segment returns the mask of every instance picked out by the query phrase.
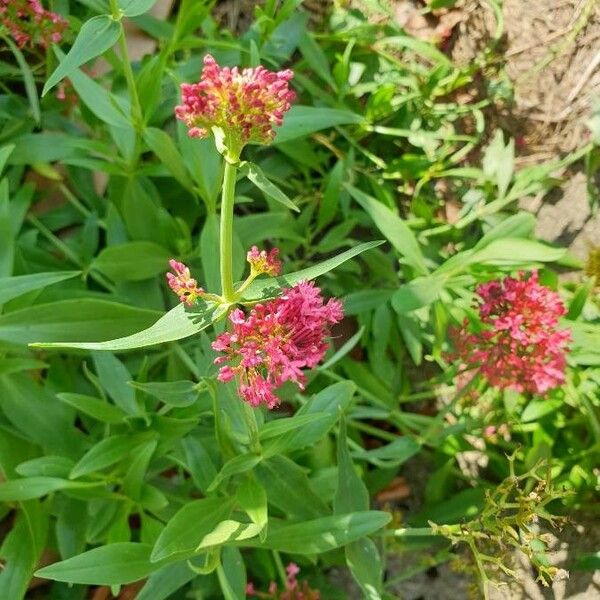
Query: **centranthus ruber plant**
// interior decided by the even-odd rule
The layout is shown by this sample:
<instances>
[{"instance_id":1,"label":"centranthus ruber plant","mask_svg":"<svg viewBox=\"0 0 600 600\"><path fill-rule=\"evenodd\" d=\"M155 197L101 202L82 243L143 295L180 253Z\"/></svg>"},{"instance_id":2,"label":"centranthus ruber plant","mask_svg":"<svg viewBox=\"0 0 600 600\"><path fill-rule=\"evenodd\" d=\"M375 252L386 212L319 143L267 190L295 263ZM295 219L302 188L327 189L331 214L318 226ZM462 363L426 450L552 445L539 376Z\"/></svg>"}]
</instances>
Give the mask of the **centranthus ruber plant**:
<instances>
[{"instance_id":1,"label":"centranthus ruber plant","mask_svg":"<svg viewBox=\"0 0 600 600\"><path fill-rule=\"evenodd\" d=\"M571 335L568 330L559 328L559 319L566 314L566 309L559 295L543 285L539 284L537 271L528 276L521 272L517 278L509 277L480 285L476 290L480 300L478 305L479 315L482 327L477 331L471 331L467 320L460 330L453 332L457 358L463 363L464 369L477 368L491 385L501 389L510 388L522 393L543 394L565 382L566 354Z\"/></svg>"}]
</instances>

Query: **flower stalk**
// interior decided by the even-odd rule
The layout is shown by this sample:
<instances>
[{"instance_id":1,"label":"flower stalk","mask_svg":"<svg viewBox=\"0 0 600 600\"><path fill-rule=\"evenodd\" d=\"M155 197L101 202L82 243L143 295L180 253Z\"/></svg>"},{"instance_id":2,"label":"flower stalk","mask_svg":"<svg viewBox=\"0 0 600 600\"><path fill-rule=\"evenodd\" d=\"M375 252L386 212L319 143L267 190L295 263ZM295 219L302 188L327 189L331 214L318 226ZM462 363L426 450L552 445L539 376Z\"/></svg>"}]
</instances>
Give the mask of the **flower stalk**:
<instances>
[{"instance_id":1,"label":"flower stalk","mask_svg":"<svg viewBox=\"0 0 600 600\"><path fill-rule=\"evenodd\" d=\"M222 298L224 303L233 303L235 299L235 294L233 278L233 258L232 254L233 240L233 221L235 197L235 188L238 168L237 163L233 163L226 160L225 164L222 193L222 198L220 218L220 267Z\"/></svg>"}]
</instances>

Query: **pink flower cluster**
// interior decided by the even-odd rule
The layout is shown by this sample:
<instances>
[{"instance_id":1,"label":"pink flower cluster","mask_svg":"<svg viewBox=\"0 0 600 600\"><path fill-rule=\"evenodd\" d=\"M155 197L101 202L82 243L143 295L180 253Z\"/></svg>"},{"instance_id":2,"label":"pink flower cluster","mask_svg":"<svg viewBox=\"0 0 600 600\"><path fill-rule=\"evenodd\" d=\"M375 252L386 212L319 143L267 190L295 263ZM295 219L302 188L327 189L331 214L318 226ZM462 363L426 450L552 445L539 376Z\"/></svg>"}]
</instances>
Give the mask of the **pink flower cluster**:
<instances>
[{"instance_id":1,"label":"pink flower cluster","mask_svg":"<svg viewBox=\"0 0 600 600\"><path fill-rule=\"evenodd\" d=\"M287 576L285 586L285 590L279 592L276 582L271 582L268 589L268 593L264 593L257 591L252 583L248 583L246 589L246 595L271 600L320 600L320 591L311 589L306 581L299 583L296 578L300 571L298 566L292 562L286 568L286 572Z\"/></svg>"},{"instance_id":2,"label":"pink flower cluster","mask_svg":"<svg viewBox=\"0 0 600 600\"><path fill-rule=\"evenodd\" d=\"M483 284L478 287L477 292L480 297L479 314L483 327L480 331L470 332L466 321L461 330L453 332L457 358L462 362L465 368L477 367L490 384L501 389L510 388L520 392L543 394L565 382L566 352L571 336L568 330L558 328L559 318L567 312L558 294L538 283L538 275L535 271L528 279L522 272L518 278L508 277Z\"/></svg>"},{"instance_id":3,"label":"pink flower cluster","mask_svg":"<svg viewBox=\"0 0 600 600\"><path fill-rule=\"evenodd\" d=\"M39 0L0 0L0 24L4 26L19 48L40 46L45 49L52 43L57 43L61 41L63 33L67 26L67 21L61 16L44 8Z\"/></svg>"},{"instance_id":4,"label":"pink flower cluster","mask_svg":"<svg viewBox=\"0 0 600 600\"><path fill-rule=\"evenodd\" d=\"M281 271L281 262L277 257L279 253L278 249L274 248L269 251L263 250L259 251L256 246L252 246L251 250L247 254L247 260L250 265L252 274L254 275L265 274L275 277L279 275Z\"/></svg>"},{"instance_id":5,"label":"pink flower cluster","mask_svg":"<svg viewBox=\"0 0 600 600\"><path fill-rule=\"evenodd\" d=\"M234 310L229 316L233 331L221 334L212 345L213 349L225 354L215 359L215 364L229 363L220 368L218 378L222 383L238 378L238 391L243 400L256 407L263 403L272 409L280 403L273 390L287 381L293 381L302 389L306 379L301 369L315 367L323 357L328 347L325 339L329 332L329 326L341 320L343 313L341 302L334 298L325 302L318 288L311 282L300 282L294 287L284 290L280 297L254 306L247 316L241 309Z\"/></svg>"},{"instance_id":6,"label":"pink flower cluster","mask_svg":"<svg viewBox=\"0 0 600 600\"><path fill-rule=\"evenodd\" d=\"M296 95L288 86L288 81L294 76L291 70L272 72L261 66L240 70L236 67L219 67L212 55L208 54L204 58L204 66L200 82L193 84L181 84L182 104L175 108L176 117L187 125L190 137L205 137L209 134L211 127L218 127L235 138L235 142L241 146L249 142L270 143L274 137L273 125L281 125L285 114Z\"/></svg>"},{"instance_id":7,"label":"pink flower cluster","mask_svg":"<svg viewBox=\"0 0 600 600\"><path fill-rule=\"evenodd\" d=\"M181 262L172 259L168 262L175 273L167 273L166 276L169 287L179 296L181 302L191 307L200 296L204 294L204 290L198 286L197 282L191 275L189 268Z\"/></svg>"}]
</instances>

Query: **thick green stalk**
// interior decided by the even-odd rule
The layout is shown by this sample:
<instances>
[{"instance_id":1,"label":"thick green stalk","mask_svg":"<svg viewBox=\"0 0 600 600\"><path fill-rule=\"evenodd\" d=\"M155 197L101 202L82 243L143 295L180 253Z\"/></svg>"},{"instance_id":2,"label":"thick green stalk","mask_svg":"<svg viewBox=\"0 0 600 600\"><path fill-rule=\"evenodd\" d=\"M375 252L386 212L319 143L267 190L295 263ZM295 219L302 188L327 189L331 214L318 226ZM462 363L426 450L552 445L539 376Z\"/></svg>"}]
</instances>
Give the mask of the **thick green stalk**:
<instances>
[{"instance_id":1,"label":"thick green stalk","mask_svg":"<svg viewBox=\"0 0 600 600\"><path fill-rule=\"evenodd\" d=\"M233 218L235 194L235 189L238 165L226 161L225 166L222 193L222 198L220 218L220 268L222 292L223 301L229 303L234 301L235 293L233 282L232 251L233 239Z\"/></svg>"}]
</instances>

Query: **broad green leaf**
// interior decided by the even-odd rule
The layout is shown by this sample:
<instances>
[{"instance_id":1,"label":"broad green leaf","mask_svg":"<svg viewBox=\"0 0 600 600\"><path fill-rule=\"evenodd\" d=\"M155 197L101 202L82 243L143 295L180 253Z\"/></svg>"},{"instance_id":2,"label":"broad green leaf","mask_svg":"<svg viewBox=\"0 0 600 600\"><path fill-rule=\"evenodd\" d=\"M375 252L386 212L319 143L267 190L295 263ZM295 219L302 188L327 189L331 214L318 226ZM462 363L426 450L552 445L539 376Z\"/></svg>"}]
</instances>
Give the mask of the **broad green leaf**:
<instances>
[{"instance_id":1,"label":"broad green leaf","mask_svg":"<svg viewBox=\"0 0 600 600\"><path fill-rule=\"evenodd\" d=\"M270 198L297 212L300 212L298 207L294 204L282 190L270 181L261 169L254 163L244 162L240 169L240 173L244 175L262 191L266 195Z\"/></svg>"},{"instance_id":2,"label":"broad green leaf","mask_svg":"<svg viewBox=\"0 0 600 600\"><path fill-rule=\"evenodd\" d=\"M577 558L573 567L574 570L583 571L593 571L597 572L600 571L600 551L589 553L584 553L578 554Z\"/></svg>"},{"instance_id":3,"label":"broad green leaf","mask_svg":"<svg viewBox=\"0 0 600 600\"><path fill-rule=\"evenodd\" d=\"M56 394L58 398L76 409L76 410L102 422L112 424L122 423L127 414L119 408L103 400L85 395L76 393L65 393Z\"/></svg>"},{"instance_id":4,"label":"broad green leaf","mask_svg":"<svg viewBox=\"0 0 600 600\"><path fill-rule=\"evenodd\" d=\"M135 391L127 384L131 380L131 376L126 366L114 354L107 352L94 352L92 355L96 372L100 383L108 395L120 409L132 416L140 416L143 412L141 407L136 398Z\"/></svg>"},{"instance_id":5,"label":"broad green leaf","mask_svg":"<svg viewBox=\"0 0 600 600\"><path fill-rule=\"evenodd\" d=\"M107 89L95 81L81 70L76 68L71 71L69 79L82 102L101 120L107 124L118 128L131 129L132 125L126 115L129 114L130 108L126 101L114 95ZM60 61L66 56L55 46L55 53Z\"/></svg>"},{"instance_id":6,"label":"broad green leaf","mask_svg":"<svg viewBox=\"0 0 600 600\"><path fill-rule=\"evenodd\" d=\"M528 238L534 230L536 222L535 216L528 212L520 212L506 218L488 231L483 235L474 248L476 250L481 249L494 241L504 238Z\"/></svg>"},{"instance_id":7,"label":"broad green leaf","mask_svg":"<svg viewBox=\"0 0 600 600\"><path fill-rule=\"evenodd\" d=\"M185 465L199 489L206 495L208 488L218 473L209 454L202 442L196 437L189 436L182 439L181 443L185 453L186 461Z\"/></svg>"},{"instance_id":8,"label":"broad green leaf","mask_svg":"<svg viewBox=\"0 0 600 600\"><path fill-rule=\"evenodd\" d=\"M220 287L220 259L219 254L216 250L219 245L219 220L216 214L208 214L200 235L200 254L202 261L202 266L204 273L204 280L206 284L206 288L215 290Z\"/></svg>"},{"instance_id":9,"label":"broad green leaf","mask_svg":"<svg viewBox=\"0 0 600 600\"><path fill-rule=\"evenodd\" d=\"M224 595L225 600L245 600L247 596L246 593L247 575L243 557L241 553L236 547L227 547L223 548L221 555L222 566L217 571L219 582Z\"/></svg>"},{"instance_id":10,"label":"broad green leaf","mask_svg":"<svg viewBox=\"0 0 600 600\"><path fill-rule=\"evenodd\" d=\"M17 514L11 528L6 534L2 542L0 553L2 557L3 567L0 572L0 598L18 600L25 598L35 569L45 548L48 526L48 504L33 501L21 505L21 509Z\"/></svg>"},{"instance_id":11,"label":"broad green leaf","mask_svg":"<svg viewBox=\"0 0 600 600\"><path fill-rule=\"evenodd\" d=\"M358 475L353 464L347 445L346 424L344 417L342 417L340 423L337 452L338 470L338 482L336 494L334 500L334 512L337 514L342 514L369 509L369 495L365 485Z\"/></svg>"},{"instance_id":12,"label":"broad green leaf","mask_svg":"<svg viewBox=\"0 0 600 600\"><path fill-rule=\"evenodd\" d=\"M387 45L397 49L402 48L406 48L427 59L436 65L440 64L449 67L453 66L451 60L442 52L436 48L433 44L408 35L397 35L383 38L378 43Z\"/></svg>"},{"instance_id":13,"label":"broad green leaf","mask_svg":"<svg viewBox=\"0 0 600 600\"><path fill-rule=\"evenodd\" d=\"M248 540L242 543L243 546L262 547L292 554L319 554L345 545L355 540L374 533L389 523L392 517L389 513L381 511L365 511L342 515L334 515L292 524L287 524L275 521L269 522L269 530L266 540L262 542Z\"/></svg>"},{"instance_id":14,"label":"broad green leaf","mask_svg":"<svg viewBox=\"0 0 600 600\"><path fill-rule=\"evenodd\" d=\"M34 573L37 577L78 584L95 585L116 585L130 583L145 578L160 566L150 561L151 545L129 542L124 542L105 545L91 550L61 562L55 563L41 569Z\"/></svg>"},{"instance_id":15,"label":"broad green leaf","mask_svg":"<svg viewBox=\"0 0 600 600\"><path fill-rule=\"evenodd\" d=\"M194 501L186 504L172 517L159 537L152 551L151 557L152 563L176 555L180 555L186 558L193 555L205 536L212 532L220 522L228 518L233 506L233 500L220 497L213 497Z\"/></svg>"},{"instance_id":16,"label":"broad green leaf","mask_svg":"<svg viewBox=\"0 0 600 600\"><path fill-rule=\"evenodd\" d=\"M119 0L118 4L124 15L128 17L133 17L138 16L147 12L153 7L157 0Z\"/></svg>"},{"instance_id":17,"label":"broad green leaf","mask_svg":"<svg viewBox=\"0 0 600 600\"><path fill-rule=\"evenodd\" d=\"M232 476L237 474L246 472L254 467L262 460L261 456L250 454L242 454L234 457L224 464L223 468L219 472L207 490L210 492L218 488L223 481Z\"/></svg>"},{"instance_id":18,"label":"broad green leaf","mask_svg":"<svg viewBox=\"0 0 600 600\"><path fill-rule=\"evenodd\" d=\"M381 600L382 579L383 571L381 558L376 544L367 536L349 543L345 548L346 562L353 576L363 591L365 599L370 600Z\"/></svg>"},{"instance_id":19,"label":"broad green leaf","mask_svg":"<svg viewBox=\"0 0 600 600\"><path fill-rule=\"evenodd\" d=\"M174 177L188 190L193 191L194 186L185 168L183 159L171 137L166 132L156 128L147 127L144 131L144 139L150 148L156 155Z\"/></svg>"},{"instance_id":20,"label":"broad green leaf","mask_svg":"<svg viewBox=\"0 0 600 600\"><path fill-rule=\"evenodd\" d=\"M81 458L73 468L70 474L71 479L75 479L84 475L101 470L118 462L143 443L147 442L149 438L149 434L145 433L129 435L125 434L106 437L95 445L85 454Z\"/></svg>"},{"instance_id":21,"label":"broad green leaf","mask_svg":"<svg viewBox=\"0 0 600 600\"><path fill-rule=\"evenodd\" d=\"M130 381L129 385L146 393L158 399L162 402L169 405L179 407L191 406L196 400L198 396L197 384L191 381L159 382L151 382L143 383Z\"/></svg>"},{"instance_id":22,"label":"broad green leaf","mask_svg":"<svg viewBox=\"0 0 600 600\"><path fill-rule=\"evenodd\" d=\"M73 460L63 456L58 456L48 455L22 462L15 469L18 474L23 477L50 477L67 478L70 471L74 464Z\"/></svg>"},{"instance_id":23,"label":"broad green leaf","mask_svg":"<svg viewBox=\"0 0 600 600\"><path fill-rule=\"evenodd\" d=\"M187 561L181 561L176 563L166 565L150 575L144 586L136 596L136 600L166 600L191 580L198 575L189 568Z\"/></svg>"},{"instance_id":24,"label":"broad green leaf","mask_svg":"<svg viewBox=\"0 0 600 600\"><path fill-rule=\"evenodd\" d=\"M264 487L251 476L238 488L237 495L237 499L242 509L246 512L249 517L259 528L261 539L265 538L268 519L267 496Z\"/></svg>"},{"instance_id":25,"label":"broad green leaf","mask_svg":"<svg viewBox=\"0 0 600 600\"><path fill-rule=\"evenodd\" d=\"M102 54L116 43L121 31L120 24L108 15L98 15L85 22L81 28L74 43L66 57L61 62L45 83L42 94L43 96L65 77L69 77L74 69Z\"/></svg>"},{"instance_id":26,"label":"broad green leaf","mask_svg":"<svg viewBox=\"0 0 600 600\"><path fill-rule=\"evenodd\" d=\"M213 303L205 303L202 309L187 310L183 304L177 305L147 329L122 338L113 339L105 342L71 342L37 343L31 345L38 347L64 347L94 350L102 350L117 351L134 349L177 340L191 336L203 330L225 314L224 310ZM0 317L0 340L2 337L2 317Z\"/></svg>"},{"instance_id":27,"label":"broad green leaf","mask_svg":"<svg viewBox=\"0 0 600 600\"><path fill-rule=\"evenodd\" d=\"M346 188L353 197L369 215L377 227L400 254L403 255L405 261L420 274L424 275L428 272L422 252L415 236L412 231L400 217L382 203L349 184L345 184Z\"/></svg>"},{"instance_id":28,"label":"broad green leaf","mask_svg":"<svg viewBox=\"0 0 600 600\"><path fill-rule=\"evenodd\" d=\"M78 271L61 271L56 272L50 272L34 273L34 274L0 278L0 305L12 299L32 291L38 290L54 284L75 277L81 273Z\"/></svg>"},{"instance_id":29,"label":"broad green leaf","mask_svg":"<svg viewBox=\"0 0 600 600\"><path fill-rule=\"evenodd\" d=\"M231 519L227 519L222 521L209 533L205 535L196 548L196 552L206 550L215 546L219 546L228 543L239 540L243 540L255 537L261 532L262 527L254 523L242 523Z\"/></svg>"},{"instance_id":30,"label":"broad green leaf","mask_svg":"<svg viewBox=\"0 0 600 600\"><path fill-rule=\"evenodd\" d=\"M319 517L329 512L326 505L314 489L304 470L290 459L281 455L272 457L262 462L255 471L256 476L266 491L268 502L291 518L308 519Z\"/></svg>"},{"instance_id":31,"label":"broad green leaf","mask_svg":"<svg viewBox=\"0 0 600 600\"><path fill-rule=\"evenodd\" d=\"M15 144L4 144L0 149L0 175L3 171L5 166L8 159L15 148Z\"/></svg>"},{"instance_id":32,"label":"broad green leaf","mask_svg":"<svg viewBox=\"0 0 600 600\"><path fill-rule=\"evenodd\" d=\"M277 295L281 288L292 286L300 281L314 279L334 269L348 260L366 251L381 245L383 241L373 241L360 244L355 247L327 260L302 270L275 278L267 278L255 280L249 287L244 295L244 299L249 300L259 299Z\"/></svg>"},{"instance_id":33,"label":"broad green leaf","mask_svg":"<svg viewBox=\"0 0 600 600\"><path fill-rule=\"evenodd\" d=\"M470 262L475 263L498 266L525 265L530 263L543 262L554 262L564 257L567 252L566 248L558 248L533 240L517 238L502 238L493 241L483 248L472 255Z\"/></svg>"},{"instance_id":34,"label":"broad green leaf","mask_svg":"<svg viewBox=\"0 0 600 600\"><path fill-rule=\"evenodd\" d=\"M368 461L382 468L389 468L398 466L419 452L421 445L411 437L405 435L386 445L372 450L362 450L353 452L353 456L360 459Z\"/></svg>"},{"instance_id":35,"label":"broad green leaf","mask_svg":"<svg viewBox=\"0 0 600 600\"><path fill-rule=\"evenodd\" d=\"M151 278L164 273L168 270L169 266L168 262L171 257L171 253L163 247L151 242L143 241L136 241L105 247L92 263L91 267L101 272L114 281L138 281Z\"/></svg>"},{"instance_id":36,"label":"broad green leaf","mask_svg":"<svg viewBox=\"0 0 600 600\"><path fill-rule=\"evenodd\" d=\"M261 440L271 439L292 431L307 424L322 420L327 418L328 414L320 414L297 415L290 417L276 419L265 424L259 429L259 436Z\"/></svg>"},{"instance_id":37,"label":"broad green leaf","mask_svg":"<svg viewBox=\"0 0 600 600\"><path fill-rule=\"evenodd\" d=\"M356 388L352 382L346 381L331 385L318 393L297 412L297 416L314 415L323 415L322 419L305 425L274 440L264 447L264 456L271 456L284 451L288 452L310 446L322 439L338 420L341 413L347 409L351 402Z\"/></svg>"},{"instance_id":38,"label":"broad green leaf","mask_svg":"<svg viewBox=\"0 0 600 600\"><path fill-rule=\"evenodd\" d=\"M66 489L84 489L104 486L104 482L76 482L61 478L41 476L18 479L14 479L0 483L0 501L7 502L23 501L41 497L55 491Z\"/></svg>"},{"instance_id":39,"label":"broad green leaf","mask_svg":"<svg viewBox=\"0 0 600 600\"><path fill-rule=\"evenodd\" d=\"M130 333L148 326L156 318L157 312L128 306L108 301L86 298L65 300L45 304L35 305L0 316L0 340L21 344L40 342L52 342L59 339L84 340L108 338Z\"/></svg>"},{"instance_id":40,"label":"broad green leaf","mask_svg":"<svg viewBox=\"0 0 600 600\"><path fill-rule=\"evenodd\" d=\"M431 304L437 299L445 284L445 279L433 276L426 276L414 279L408 283L401 285L397 291L393 294L391 302L393 307L397 313L402 314L412 311Z\"/></svg>"},{"instance_id":41,"label":"broad green leaf","mask_svg":"<svg viewBox=\"0 0 600 600\"><path fill-rule=\"evenodd\" d=\"M531 400L525 408L521 416L521 421L525 423L535 421L553 412L564 404L561 400L545 400Z\"/></svg>"},{"instance_id":42,"label":"broad green leaf","mask_svg":"<svg viewBox=\"0 0 600 600\"><path fill-rule=\"evenodd\" d=\"M363 117L355 113L344 110L330 108L294 105L285 116L283 126L276 128L276 136L273 143L276 145L300 137L306 136L317 131L345 124L353 124L358 125L365 122Z\"/></svg>"}]
</instances>

